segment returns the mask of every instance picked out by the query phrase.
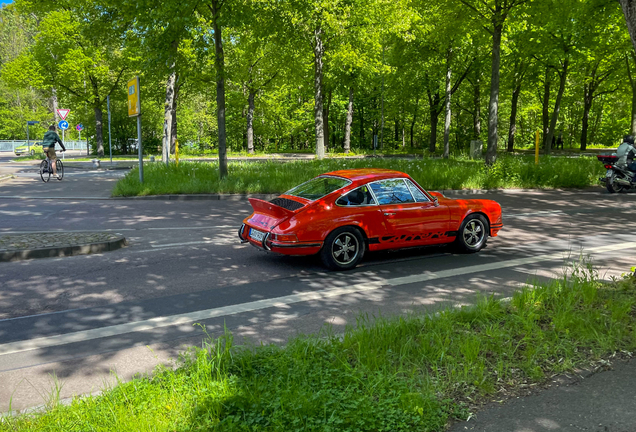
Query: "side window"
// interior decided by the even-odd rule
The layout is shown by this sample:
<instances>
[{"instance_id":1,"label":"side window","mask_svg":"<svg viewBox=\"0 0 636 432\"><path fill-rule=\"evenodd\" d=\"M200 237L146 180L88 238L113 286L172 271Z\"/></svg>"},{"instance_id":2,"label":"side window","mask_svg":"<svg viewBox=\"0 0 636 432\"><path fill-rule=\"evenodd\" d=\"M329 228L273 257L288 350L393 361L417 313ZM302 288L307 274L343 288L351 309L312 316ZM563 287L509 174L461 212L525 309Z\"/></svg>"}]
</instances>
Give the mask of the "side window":
<instances>
[{"instance_id":1,"label":"side window","mask_svg":"<svg viewBox=\"0 0 636 432\"><path fill-rule=\"evenodd\" d=\"M336 204L342 206L353 206L370 205L374 205L375 201L370 191L367 186L363 186L356 189L343 196L335 202Z\"/></svg>"},{"instance_id":2,"label":"side window","mask_svg":"<svg viewBox=\"0 0 636 432\"><path fill-rule=\"evenodd\" d=\"M428 202L430 201L428 197L416 186L409 180L405 180L408 186L410 191L415 199L416 202Z\"/></svg>"},{"instance_id":3,"label":"side window","mask_svg":"<svg viewBox=\"0 0 636 432\"><path fill-rule=\"evenodd\" d=\"M387 180L371 183L370 186L380 205L391 204L414 203L415 201L404 180L400 179L395 179L391 180Z\"/></svg>"}]
</instances>

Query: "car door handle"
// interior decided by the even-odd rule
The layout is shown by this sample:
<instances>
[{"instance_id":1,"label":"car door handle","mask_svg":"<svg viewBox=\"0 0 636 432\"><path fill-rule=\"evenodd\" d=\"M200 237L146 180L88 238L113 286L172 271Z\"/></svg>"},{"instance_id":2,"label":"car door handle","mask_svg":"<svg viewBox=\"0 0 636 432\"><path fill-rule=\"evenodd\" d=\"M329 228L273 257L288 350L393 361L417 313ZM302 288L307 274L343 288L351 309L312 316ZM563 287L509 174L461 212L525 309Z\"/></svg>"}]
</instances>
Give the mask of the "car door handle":
<instances>
[{"instance_id":1,"label":"car door handle","mask_svg":"<svg viewBox=\"0 0 636 432\"><path fill-rule=\"evenodd\" d=\"M384 213L384 216L392 216L396 215L396 213Z\"/></svg>"}]
</instances>

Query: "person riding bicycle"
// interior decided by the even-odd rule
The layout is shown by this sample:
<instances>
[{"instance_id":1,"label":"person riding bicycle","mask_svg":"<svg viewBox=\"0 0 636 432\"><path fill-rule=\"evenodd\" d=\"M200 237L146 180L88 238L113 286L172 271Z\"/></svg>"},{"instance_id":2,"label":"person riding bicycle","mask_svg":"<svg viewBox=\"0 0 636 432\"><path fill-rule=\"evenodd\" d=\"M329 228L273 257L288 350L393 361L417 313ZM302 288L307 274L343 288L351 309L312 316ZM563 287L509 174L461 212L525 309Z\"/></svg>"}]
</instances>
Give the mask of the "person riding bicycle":
<instances>
[{"instance_id":1,"label":"person riding bicycle","mask_svg":"<svg viewBox=\"0 0 636 432\"><path fill-rule=\"evenodd\" d=\"M57 173L56 160L57 158L55 150L55 144L59 143L62 148L62 151L67 151L62 141L56 132L56 125L51 125L48 130L45 134L42 143L43 150L47 156L48 164L52 169L53 175L57 177Z\"/></svg>"}]
</instances>

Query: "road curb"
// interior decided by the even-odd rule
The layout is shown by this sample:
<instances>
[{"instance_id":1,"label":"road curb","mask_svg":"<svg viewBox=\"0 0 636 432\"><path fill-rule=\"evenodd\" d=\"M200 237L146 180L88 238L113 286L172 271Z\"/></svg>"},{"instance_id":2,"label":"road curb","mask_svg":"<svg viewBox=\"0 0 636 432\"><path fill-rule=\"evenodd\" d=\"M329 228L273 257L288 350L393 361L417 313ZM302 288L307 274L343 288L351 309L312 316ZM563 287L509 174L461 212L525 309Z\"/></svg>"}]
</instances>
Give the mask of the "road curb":
<instances>
[{"instance_id":1,"label":"road curb","mask_svg":"<svg viewBox=\"0 0 636 432\"><path fill-rule=\"evenodd\" d=\"M101 253L116 250L124 247L128 244L127 239L123 236L119 236L119 238L105 242L100 242L80 245L64 246L44 248L16 250L0 250L0 262L5 262L44 258L50 258L72 256Z\"/></svg>"},{"instance_id":2,"label":"road curb","mask_svg":"<svg viewBox=\"0 0 636 432\"><path fill-rule=\"evenodd\" d=\"M0 175L0 182L11 180L14 176L10 174L8 175Z\"/></svg>"},{"instance_id":3,"label":"road curb","mask_svg":"<svg viewBox=\"0 0 636 432\"><path fill-rule=\"evenodd\" d=\"M211 200L242 201L251 198L255 198L265 200L272 200L282 194L170 194L168 195L158 195L136 196L127 197L121 196L116 196L109 198L115 200L179 200L183 201L194 200ZM509 194L531 192L541 192L548 191L565 192L588 193L598 193L598 188L586 188L584 189L474 189L452 190L429 190L432 192L439 192L446 196L452 196L490 194Z\"/></svg>"},{"instance_id":4,"label":"road curb","mask_svg":"<svg viewBox=\"0 0 636 432\"><path fill-rule=\"evenodd\" d=\"M253 198L265 200L271 200L281 195L279 194L185 194L181 195L175 194L169 195L150 195L144 196L124 197L120 196L112 197L110 199L119 200L176 200L181 201L202 200L243 201L250 199L248 198Z\"/></svg>"}]
</instances>

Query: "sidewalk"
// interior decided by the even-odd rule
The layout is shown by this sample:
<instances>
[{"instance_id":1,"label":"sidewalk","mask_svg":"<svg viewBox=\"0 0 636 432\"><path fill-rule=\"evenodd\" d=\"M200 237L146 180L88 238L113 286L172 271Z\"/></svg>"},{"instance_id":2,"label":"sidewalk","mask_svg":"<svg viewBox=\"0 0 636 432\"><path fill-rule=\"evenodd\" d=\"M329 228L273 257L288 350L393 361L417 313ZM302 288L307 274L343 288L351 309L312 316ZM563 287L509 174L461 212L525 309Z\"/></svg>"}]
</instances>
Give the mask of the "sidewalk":
<instances>
[{"instance_id":1,"label":"sidewalk","mask_svg":"<svg viewBox=\"0 0 636 432\"><path fill-rule=\"evenodd\" d=\"M71 256L112 251L124 247L127 243L126 238L121 234L106 232L57 232L53 233L47 232L24 234L0 234L0 262L14 261L38 258L43 258Z\"/></svg>"},{"instance_id":2,"label":"sidewalk","mask_svg":"<svg viewBox=\"0 0 636 432\"><path fill-rule=\"evenodd\" d=\"M550 432L554 431L569 432L587 431L592 432L636 432L636 359L630 361L618 360L609 365L609 370L596 373L589 372L582 377L573 375L562 377L549 383L550 388L527 396L518 397L499 404L493 403L476 413L469 421L456 423L450 428L450 432Z\"/></svg>"}]
</instances>

